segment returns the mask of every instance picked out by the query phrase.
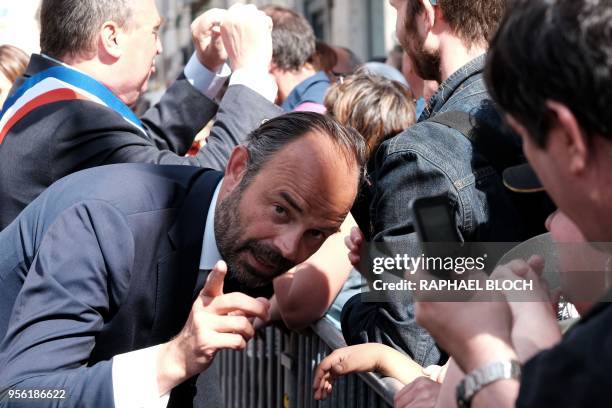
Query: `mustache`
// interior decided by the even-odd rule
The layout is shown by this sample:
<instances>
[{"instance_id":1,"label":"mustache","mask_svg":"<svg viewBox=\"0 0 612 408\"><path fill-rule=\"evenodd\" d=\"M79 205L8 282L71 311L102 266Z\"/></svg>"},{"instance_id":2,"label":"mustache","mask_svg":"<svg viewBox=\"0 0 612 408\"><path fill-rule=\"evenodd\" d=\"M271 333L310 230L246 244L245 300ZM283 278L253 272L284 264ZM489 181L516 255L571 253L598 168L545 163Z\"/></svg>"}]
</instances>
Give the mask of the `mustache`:
<instances>
[{"instance_id":1,"label":"mustache","mask_svg":"<svg viewBox=\"0 0 612 408\"><path fill-rule=\"evenodd\" d=\"M283 256L280 252L273 247L264 243L256 241L247 241L240 249L240 251L249 251L257 258L268 265L274 266L278 272L284 272L295 266L295 262L291 261Z\"/></svg>"}]
</instances>

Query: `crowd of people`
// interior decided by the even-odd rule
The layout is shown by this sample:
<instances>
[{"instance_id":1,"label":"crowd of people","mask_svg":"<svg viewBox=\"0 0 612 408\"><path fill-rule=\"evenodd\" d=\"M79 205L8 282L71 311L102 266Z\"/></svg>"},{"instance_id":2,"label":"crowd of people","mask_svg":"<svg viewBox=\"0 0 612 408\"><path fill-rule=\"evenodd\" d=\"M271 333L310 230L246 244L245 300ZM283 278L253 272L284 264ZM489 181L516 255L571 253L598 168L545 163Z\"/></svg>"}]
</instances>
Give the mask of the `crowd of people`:
<instances>
[{"instance_id":1,"label":"crowd of people","mask_svg":"<svg viewBox=\"0 0 612 408\"><path fill-rule=\"evenodd\" d=\"M318 41L305 16L281 6L238 5L205 11L191 23L194 53L159 102L139 117L133 110L155 71L155 58L163 52L159 36L162 19L153 0L41 0L41 52L29 56L8 44L0 47L0 406L135 407L223 407L218 379L211 365L220 350L243 350L259 328L279 322L291 329L303 329L324 316L337 323L348 345L326 356L314 372L314 399L330 397L338 376L372 370L405 384L395 397L395 407L609 406L607 366L610 333L609 280L612 233L612 120L604 112L612 103L612 0L389 0L397 12L396 34L399 44L386 59L364 63L350 50ZM409 202L430 196L443 196L451 209L452 228L464 243L531 243L545 233L560 249L554 266L542 254L506 259L486 275L478 269L451 280L476 276L489 281L528 282L535 297L520 301L502 289L482 291L469 301L453 302L424 296L417 290L384 290L375 303L365 295L375 273L365 256L371 246L414 257L423 256L418 226ZM558 312L561 296L581 316L566 330ZM547 276L555 268L561 288L552 288ZM206 127L206 141L194 145L195 136Z\"/></svg>"}]
</instances>

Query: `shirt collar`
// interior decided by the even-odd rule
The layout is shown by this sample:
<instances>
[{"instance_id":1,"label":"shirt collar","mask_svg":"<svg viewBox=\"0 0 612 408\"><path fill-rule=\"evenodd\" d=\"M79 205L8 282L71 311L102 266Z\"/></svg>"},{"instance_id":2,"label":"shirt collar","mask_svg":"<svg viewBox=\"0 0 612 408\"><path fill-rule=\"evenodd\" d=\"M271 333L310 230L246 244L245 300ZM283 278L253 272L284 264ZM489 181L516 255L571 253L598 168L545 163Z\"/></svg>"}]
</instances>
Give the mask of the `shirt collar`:
<instances>
[{"instance_id":1,"label":"shirt collar","mask_svg":"<svg viewBox=\"0 0 612 408\"><path fill-rule=\"evenodd\" d=\"M83 71L75 67L65 63L59 60L42 53L41 52L40 56L52 62L74 70L83 74L91 77L91 75L86 73Z\"/></svg>"},{"instance_id":2,"label":"shirt collar","mask_svg":"<svg viewBox=\"0 0 612 408\"><path fill-rule=\"evenodd\" d=\"M211 270L218 261L222 260L216 241L214 223L216 206L220 189L223 179L221 179L218 184L211 200L206 219L202 247L199 269L204 270Z\"/></svg>"}]
</instances>

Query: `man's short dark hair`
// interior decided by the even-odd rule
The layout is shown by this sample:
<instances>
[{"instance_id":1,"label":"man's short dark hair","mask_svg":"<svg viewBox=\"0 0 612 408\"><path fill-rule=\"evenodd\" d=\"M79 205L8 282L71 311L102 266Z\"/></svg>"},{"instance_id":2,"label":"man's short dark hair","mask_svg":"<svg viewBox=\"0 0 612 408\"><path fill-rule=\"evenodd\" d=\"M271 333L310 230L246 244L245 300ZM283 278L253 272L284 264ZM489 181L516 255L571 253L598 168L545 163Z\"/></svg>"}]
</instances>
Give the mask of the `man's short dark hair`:
<instances>
[{"instance_id":1,"label":"man's short dark hair","mask_svg":"<svg viewBox=\"0 0 612 408\"><path fill-rule=\"evenodd\" d=\"M589 135L598 134L612 139L612 115L608 112L612 106L612 0L521 0L514 2L492 42L488 57L486 79L491 95L504 111L510 114L524 126L538 146L545 147L551 124L551 113L545 104L548 99L564 104L572 111L583 130Z\"/></svg>"},{"instance_id":2,"label":"man's short dark hair","mask_svg":"<svg viewBox=\"0 0 612 408\"><path fill-rule=\"evenodd\" d=\"M315 54L316 48L316 39L312 27L304 17L290 9L278 6L269 5L261 8L273 21L272 39L273 45L273 56L272 61L280 69L284 71L296 71L301 69L311 58Z\"/></svg>"},{"instance_id":3,"label":"man's short dark hair","mask_svg":"<svg viewBox=\"0 0 612 408\"><path fill-rule=\"evenodd\" d=\"M441 8L442 12L452 31L468 45L485 45L494 35L503 16L506 8L507 0L438 0L438 6ZM414 16L424 11L423 5L420 0L409 0L407 24L411 24Z\"/></svg>"},{"instance_id":4,"label":"man's short dark hair","mask_svg":"<svg viewBox=\"0 0 612 408\"><path fill-rule=\"evenodd\" d=\"M114 21L120 26L124 26L131 20L131 0L43 0L40 9L40 22L41 26L40 39L41 52L53 57L61 58L67 55L75 56L90 53L95 50L95 37L105 21Z\"/></svg>"},{"instance_id":5,"label":"man's short dark hair","mask_svg":"<svg viewBox=\"0 0 612 408\"><path fill-rule=\"evenodd\" d=\"M271 119L262 125L248 136L246 143L249 159L246 173L243 179L244 184L248 184L257 173L285 146L310 132L315 132L330 139L338 149L338 160L344 158L348 164L357 165L361 176L367 157L367 148L364 140L358 132L351 128L343 126L336 120L328 116L309 112L293 112Z\"/></svg>"}]
</instances>

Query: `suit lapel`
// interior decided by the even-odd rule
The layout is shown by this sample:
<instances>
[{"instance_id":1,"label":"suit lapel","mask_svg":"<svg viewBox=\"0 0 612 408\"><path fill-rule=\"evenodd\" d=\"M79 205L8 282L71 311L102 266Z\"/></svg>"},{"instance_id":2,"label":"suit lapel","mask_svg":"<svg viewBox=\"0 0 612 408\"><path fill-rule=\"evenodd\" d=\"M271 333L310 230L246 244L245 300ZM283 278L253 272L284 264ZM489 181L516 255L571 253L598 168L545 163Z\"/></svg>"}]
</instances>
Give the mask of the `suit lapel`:
<instances>
[{"instance_id":1,"label":"suit lapel","mask_svg":"<svg viewBox=\"0 0 612 408\"><path fill-rule=\"evenodd\" d=\"M169 231L168 235L173 245L179 250L196 247L199 251L201 248L205 226L206 217L214 192L219 182L223 176L223 173L215 171L205 171L193 182L193 186L188 193L184 203L180 210L176 221Z\"/></svg>"},{"instance_id":2,"label":"suit lapel","mask_svg":"<svg viewBox=\"0 0 612 408\"><path fill-rule=\"evenodd\" d=\"M168 232L169 239L175 250L161 260L157 266L157 283L156 306L153 328L153 337L161 341L166 341L177 333L182 327L188 316L192 304L193 294L199 270L199 263L205 226L206 217L215 189L224 174L214 171L203 171L193 183L180 210L176 220Z\"/></svg>"}]
</instances>

